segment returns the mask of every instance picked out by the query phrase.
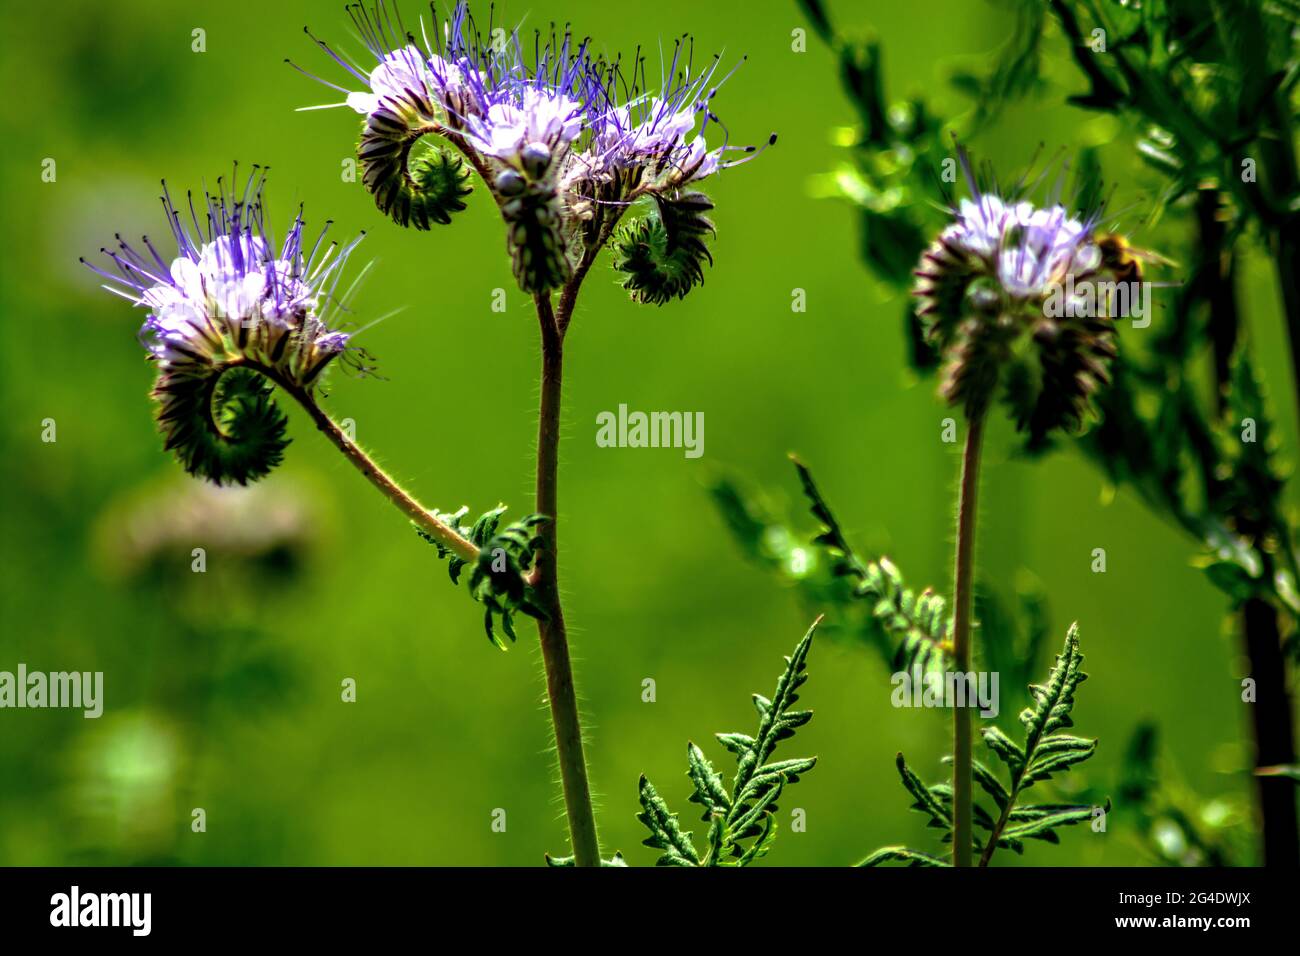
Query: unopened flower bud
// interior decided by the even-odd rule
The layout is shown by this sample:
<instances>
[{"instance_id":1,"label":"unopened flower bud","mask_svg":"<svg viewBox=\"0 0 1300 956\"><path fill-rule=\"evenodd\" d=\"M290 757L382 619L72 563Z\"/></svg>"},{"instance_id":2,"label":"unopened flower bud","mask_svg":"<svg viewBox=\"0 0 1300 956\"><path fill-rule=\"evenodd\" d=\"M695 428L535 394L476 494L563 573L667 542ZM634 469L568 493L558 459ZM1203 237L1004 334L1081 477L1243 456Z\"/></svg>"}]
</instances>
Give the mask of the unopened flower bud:
<instances>
[{"instance_id":1,"label":"unopened flower bud","mask_svg":"<svg viewBox=\"0 0 1300 956\"><path fill-rule=\"evenodd\" d=\"M516 171L512 169L506 169L497 175L494 183L497 192L502 196L507 198L521 195L526 187L526 183L523 177Z\"/></svg>"},{"instance_id":2,"label":"unopened flower bud","mask_svg":"<svg viewBox=\"0 0 1300 956\"><path fill-rule=\"evenodd\" d=\"M520 153L520 160L525 173L533 179L541 179L546 173L551 161L551 150L545 143L533 142L525 146Z\"/></svg>"}]
</instances>

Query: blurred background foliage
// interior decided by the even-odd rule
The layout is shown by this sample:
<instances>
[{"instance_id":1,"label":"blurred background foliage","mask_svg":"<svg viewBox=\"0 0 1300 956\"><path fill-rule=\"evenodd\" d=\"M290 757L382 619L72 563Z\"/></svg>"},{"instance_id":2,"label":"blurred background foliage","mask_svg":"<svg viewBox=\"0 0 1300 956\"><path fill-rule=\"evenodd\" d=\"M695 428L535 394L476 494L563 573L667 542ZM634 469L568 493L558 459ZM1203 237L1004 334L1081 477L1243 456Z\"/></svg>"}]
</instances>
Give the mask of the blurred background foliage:
<instances>
[{"instance_id":1,"label":"blurred background foliage","mask_svg":"<svg viewBox=\"0 0 1300 956\"><path fill-rule=\"evenodd\" d=\"M286 465L255 491L214 494L191 486L159 448L145 395L151 376L134 335L141 315L104 295L77 259L122 234L160 233L158 178L184 189L227 171L232 159L271 165L271 213L283 224L303 200L309 221L370 232L358 253L377 262L358 300L358 322L404 308L362 336L384 380L333 377L327 407L426 502L527 511L535 424L536 331L529 304L514 289L496 215L478 195L450 231L407 233L380 217L360 184L342 179L360 124L351 112L293 113L336 96L284 66L285 57L330 74L300 27L357 49L340 4L223 5L183 11L130 0L110 7L17 7L0 67L7 89L31 92L6 99L4 309L0 669L104 670L106 709L98 722L71 711L0 711L0 863L540 864L543 851L567 853L534 640L502 655L483 640L480 617L409 528L294 411ZM917 349L903 322L906 293L862 262L862 206L840 200L865 118L840 83L842 64L795 3L661 3L633 18L616 5L512 1L497 9L530 27L567 19L611 53L693 32L698 53L749 57L714 102L738 142L781 134L776 149L711 184L719 234L704 288L662 310L630 305L611 274L589 284L570 336L561 485L565 592L604 848L639 866L653 862L635 818L637 777L645 771L672 805L686 802L682 741L751 722L750 691L770 685L773 666L807 627L810 612L737 548L708 491L729 474L778 514L804 513L787 451L799 451L863 554L889 553L914 585L948 590L955 446L939 440L946 410L907 360ZM1248 718L1238 685L1247 670L1229 619L1230 599L1192 565L1186 540L1124 484L1111 484L1074 444L1034 462L1004 421L989 439L980 548L987 593L1007 606L1045 594L1049 650L1078 619L1091 678L1074 719L1102 742L1081 786L1140 794L1145 753L1195 799L1166 795L1142 811L1233 839L1249 827ZM1149 216L1165 186L1123 123L1062 100L1081 89L1069 44L1050 26L1033 50L1036 70L989 73L988 51L1016 43L1014 5L940 0L923 10L887 3L839 3L837 29L886 42L880 73L895 97L922 97L938 117L971 115L979 154L1010 177L1035 153L1091 146L1141 245L1163 250L1180 231ZM799 741L819 764L783 802L784 828L768 864L849 864L884 842L917 842L924 824L898 797L895 751L929 779L948 745L944 713L893 709L881 655L829 634L813 647L802 703L818 713ZM1275 277L1266 250L1246 236L1237 266L1241 305L1262 377L1273 384L1280 461L1294 459L1296 423ZM595 447L596 414L619 407L705 412L705 454ZM1157 846L1116 825L1104 836L1070 829L1059 848L1029 848L1024 863L1119 865L1157 861L1199 845L1183 828ZM807 832L788 832L793 808L807 812ZM207 833L190 832L192 808L205 808ZM1157 327L1174 309L1173 295L1157 298ZM1159 749L1138 731L1141 720L1159 725ZM344 678L357 680L357 703L339 700ZM1107 573L1089 570L1096 547L1107 549ZM194 547L206 548L206 573L191 572ZM496 288L507 289L507 313L490 310ZM57 442L41 442L42 420L56 421ZM506 809L506 833L491 830L494 809ZM57 181L42 182L43 160L56 160ZM642 702L644 679L655 679L656 701Z\"/></svg>"}]
</instances>

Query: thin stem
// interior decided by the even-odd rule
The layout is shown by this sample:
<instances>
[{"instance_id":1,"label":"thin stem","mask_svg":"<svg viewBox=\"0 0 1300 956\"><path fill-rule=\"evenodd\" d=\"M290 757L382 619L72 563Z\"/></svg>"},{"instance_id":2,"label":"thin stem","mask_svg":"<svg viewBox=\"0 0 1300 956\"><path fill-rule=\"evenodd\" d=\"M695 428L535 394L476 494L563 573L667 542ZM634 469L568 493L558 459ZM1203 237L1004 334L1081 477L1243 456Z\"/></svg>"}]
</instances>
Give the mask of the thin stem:
<instances>
[{"instance_id":1,"label":"thin stem","mask_svg":"<svg viewBox=\"0 0 1300 956\"><path fill-rule=\"evenodd\" d=\"M307 391L270 375L266 370L260 370L274 380L306 410L319 429L374 486L414 523L454 554L471 564L478 559L479 548L441 521L403 489L344 432L315 401Z\"/></svg>"},{"instance_id":2,"label":"thin stem","mask_svg":"<svg viewBox=\"0 0 1300 956\"><path fill-rule=\"evenodd\" d=\"M1023 771L1017 775L1008 796L1007 801L989 835L979 860L978 866L982 868L988 867L1003 832L1009 820L1009 816L1017 801L1023 777Z\"/></svg>"},{"instance_id":3,"label":"thin stem","mask_svg":"<svg viewBox=\"0 0 1300 956\"><path fill-rule=\"evenodd\" d=\"M580 719L558 583L558 464L563 358L563 339L549 293L535 295L542 340L542 369L538 437L536 485L536 511L551 518L542 531L544 541L536 561L535 588L539 603L546 616L538 625L559 765L575 862L579 866L600 866L601 858L584 754ZM573 296L564 296L571 306Z\"/></svg>"},{"instance_id":4,"label":"thin stem","mask_svg":"<svg viewBox=\"0 0 1300 956\"><path fill-rule=\"evenodd\" d=\"M1248 706L1255 743L1255 768L1295 763L1296 751L1292 727L1291 702L1286 683L1286 664L1279 631L1278 611L1266 600L1252 596L1241 609L1244 642L1256 683L1256 700ZM1300 865L1300 833L1297 829L1295 782L1285 778L1255 775L1255 781L1262 834L1263 865L1293 869Z\"/></svg>"},{"instance_id":5,"label":"thin stem","mask_svg":"<svg viewBox=\"0 0 1300 956\"><path fill-rule=\"evenodd\" d=\"M955 568L953 641L954 668L960 675L970 671L971 653L970 637L973 607L973 580L979 471L984 419L984 411L971 413L963 453L958 517ZM972 814L973 798L971 708L966 706L954 707L953 784L953 866L972 866Z\"/></svg>"}]
</instances>

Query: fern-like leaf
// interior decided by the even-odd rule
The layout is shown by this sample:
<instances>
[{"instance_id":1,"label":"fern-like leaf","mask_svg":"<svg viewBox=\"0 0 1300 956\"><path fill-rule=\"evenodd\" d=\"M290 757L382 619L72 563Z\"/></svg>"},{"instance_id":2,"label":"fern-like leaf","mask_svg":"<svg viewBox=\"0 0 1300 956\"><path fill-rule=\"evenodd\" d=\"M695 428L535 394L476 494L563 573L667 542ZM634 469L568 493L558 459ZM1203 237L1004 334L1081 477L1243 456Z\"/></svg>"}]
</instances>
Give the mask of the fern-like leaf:
<instances>
[{"instance_id":1,"label":"fern-like leaf","mask_svg":"<svg viewBox=\"0 0 1300 956\"><path fill-rule=\"evenodd\" d=\"M691 838L691 832L681 830L677 817L643 774L639 783L639 795L642 811L636 817L650 831L650 836L643 840L643 845L665 851L656 862L661 866L700 866L701 860Z\"/></svg>"},{"instance_id":2,"label":"fern-like leaf","mask_svg":"<svg viewBox=\"0 0 1300 956\"><path fill-rule=\"evenodd\" d=\"M1056 828L1088 821L1098 809L1091 806L1044 804L1026 807L1018 805L1018 798L1030 787L1092 756L1096 748L1096 740L1055 732L1073 726L1071 716L1077 688L1088 677L1081 669L1083 657L1080 651L1077 625L1072 625L1065 640L1063 648L1045 684L1030 686L1033 705L1021 712L1020 719L1027 731L1023 747L1016 745L994 727L984 727L983 736L990 748L1008 768L1010 779L1009 798L992 828L981 858L981 865L987 865L997 847L1006 847L1021 853L1020 841L1032 838L1054 843L1059 842ZM1108 800L1102 812L1109 812L1110 805Z\"/></svg>"},{"instance_id":3,"label":"fern-like leaf","mask_svg":"<svg viewBox=\"0 0 1300 956\"><path fill-rule=\"evenodd\" d=\"M887 862L900 862L905 863L910 867L950 867L951 863L943 859L901 846L892 846L879 849L858 864L859 867L875 867Z\"/></svg>"},{"instance_id":4,"label":"fern-like leaf","mask_svg":"<svg viewBox=\"0 0 1300 956\"><path fill-rule=\"evenodd\" d=\"M976 802L971 809L974 823L985 835L972 841L984 867L998 848L1023 853L1025 840L1059 843L1058 829L1088 821L1100 810L1110 812L1108 799L1102 809L1092 805L1056 803L1022 804L1019 800L1030 787L1093 756L1097 741L1057 731L1073 726L1070 716L1076 689L1085 678L1076 625L1071 627L1060 655L1045 684L1030 686L1033 704L1019 716L1027 731L1024 743L1017 742L993 724L982 728L982 735L991 752L1007 769L1008 783L1004 783L990 767L975 760L971 768L974 781L993 802L992 813ZM896 760L902 784L914 800L910 808L927 815L929 827L942 831L941 843L952 842L952 785L946 782L928 785L912 771L899 753ZM912 866L947 865L941 860L904 847L887 847L875 852L860 864L867 867L895 861Z\"/></svg>"},{"instance_id":5,"label":"fern-like leaf","mask_svg":"<svg viewBox=\"0 0 1300 956\"><path fill-rule=\"evenodd\" d=\"M928 815L930 819L927 826L944 830L950 830L952 826L952 818L951 809L940 796L929 787L908 767L902 753L896 755L896 763L903 785L913 797L915 801L912 808Z\"/></svg>"},{"instance_id":6,"label":"fern-like leaf","mask_svg":"<svg viewBox=\"0 0 1300 956\"><path fill-rule=\"evenodd\" d=\"M791 456L813 515L823 526L812 542L827 551L834 574L853 579L855 596L870 603L873 616L885 632L897 641L893 664L896 670L912 672L942 669L951 659L951 620L946 599L928 588L919 592L907 587L899 570L887 557L868 562L856 554L805 464Z\"/></svg>"},{"instance_id":7,"label":"fern-like leaf","mask_svg":"<svg viewBox=\"0 0 1300 956\"><path fill-rule=\"evenodd\" d=\"M1077 625L1071 625L1063 650L1044 685L1034 685L1030 688L1035 704L1021 712L1020 719L1027 729L1026 755L1032 760L1043 737L1059 729L1073 726L1070 714L1073 707L1075 690L1088 676L1081 671L1082 657L1079 651Z\"/></svg>"},{"instance_id":8,"label":"fern-like leaf","mask_svg":"<svg viewBox=\"0 0 1300 956\"><path fill-rule=\"evenodd\" d=\"M729 788L698 745L687 743L688 773L694 791L689 800L703 807L702 821L708 822L707 847L702 858L688 832L682 830L677 817L643 775L640 782L641 821L651 833L643 845L664 851L656 864L671 866L746 866L765 855L775 838L777 803L786 785L795 783L816 765L816 757L769 761L779 742L791 737L812 718L812 711L794 709L800 687L807 681L806 661L820 617L810 628L789 658L771 699L755 694L753 700L759 716L758 734L722 733L716 735L722 746L736 757L737 771Z\"/></svg>"}]
</instances>

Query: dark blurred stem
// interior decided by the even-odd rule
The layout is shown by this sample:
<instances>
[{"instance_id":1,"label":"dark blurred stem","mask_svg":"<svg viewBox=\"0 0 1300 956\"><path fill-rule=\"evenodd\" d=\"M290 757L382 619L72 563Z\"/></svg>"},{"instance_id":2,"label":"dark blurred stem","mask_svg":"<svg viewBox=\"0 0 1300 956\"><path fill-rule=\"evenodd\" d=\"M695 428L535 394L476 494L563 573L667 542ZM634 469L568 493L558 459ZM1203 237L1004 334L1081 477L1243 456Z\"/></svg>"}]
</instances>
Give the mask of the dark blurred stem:
<instances>
[{"instance_id":1,"label":"dark blurred stem","mask_svg":"<svg viewBox=\"0 0 1300 956\"><path fill-rule=\"evenodd\" d=\"M577 866L600 866L601 859L588 779L577 700L558 585L558 471L563 355L563 327L570 314L555 315L549 293L535 295L542 340L542 359L536 481L536 511L551 518L543 530L544 543L538 554L535 590L546 619L539 621L539 634L547 681L547 689L573 852ZM562 296L562 308L572 309L575 292Z\"/></svg>"},{"instance_id":2,"label":"dark blurred stem","mask_svg":"<svg viewBox=\"0 0 1300 956\"><path fill-rule=\"evenodd\" d=\"M1242 639L1256 693L1255 702L1248 704L1256 768L1296 762L1291 698L1287 678L1287 664L1282 647L1277 607L1261 597L1250 597L1239 610ZM1199 263L1192 281L1208 307L1208 334L1214 348L1217 408L1222 415L1231 380L1231 356L1237 347L1240 329L1235 280L1235 256L1219 214L1223 199L1215 189L1198 194L1197 209ZM1300 823L1297 818L1295 783L1286 778L1255 776L1255 785L1264 865L1295 868L1300 865ZM1300 278L1290 272L1279 258L1279 272L1284 294L1296 297L1286 303L1294 359L1300 352L1300 342L1296 339L1300 305ZM1250 514L1234 515L1238 530L1259 546L1258 539L1268 533L1268 528L1253 528ZM1279 256L1286 245L1279 237Z\"/></svg>"},{"instance_id":3,"label":"dark blurred stem","mask_svg":"<svg viewBox=\"0 0 1300 956\"><path fill-rule=\"evenodd\" d=\"M1200 240L1192 278L1191 293L1202 295L1208 308L1207 333L1212 347L1216 388L1214 398L1216 413L1221 416L1226 412L1231 373L1231 365L1240 330L1240 320L1235 287L1235 257L1226 237L1226 225L1222 218L1223 196L1218 189L1206 188L1198 191L1196 199L1196 219Z\"/></svg>"},{"instance_id":4,"label":"dark blurred stem","mask_svg":"<svg viewBox=\"0 0 1300 956\"><path fill-rule=\"evenodd\" d=\"M1256 745L1255 768L1296 763L1296 754L1292 723L1292 705L1286 681L1286 665L1281 643L1277 609L1263 598L1249 598L1241 610L1245 644L1257 697L1248 706ZM1256 775L1255 781L1263 834L1263 862L1266 866L1292 868L1300 867L1300 831L1297 826L1296 783L1288 778Z\"/></svg>"},{"instance_id":5,"label":"dark blurred stem","mask_svg":"<svg viewBox=\"0 0 1300 956\"><path fill-rule=\"evenodd\" d=\"M970 417L963 454L958 511L955 569L953 643L954 668L959 675L968 673L971 661L971 630L973 605L974 560L980 462L985 412L979 410ZM973 799L971 706L954 706L953 783L953 866L972 866L972 813Z\"/></svg>"}]
</instances>

